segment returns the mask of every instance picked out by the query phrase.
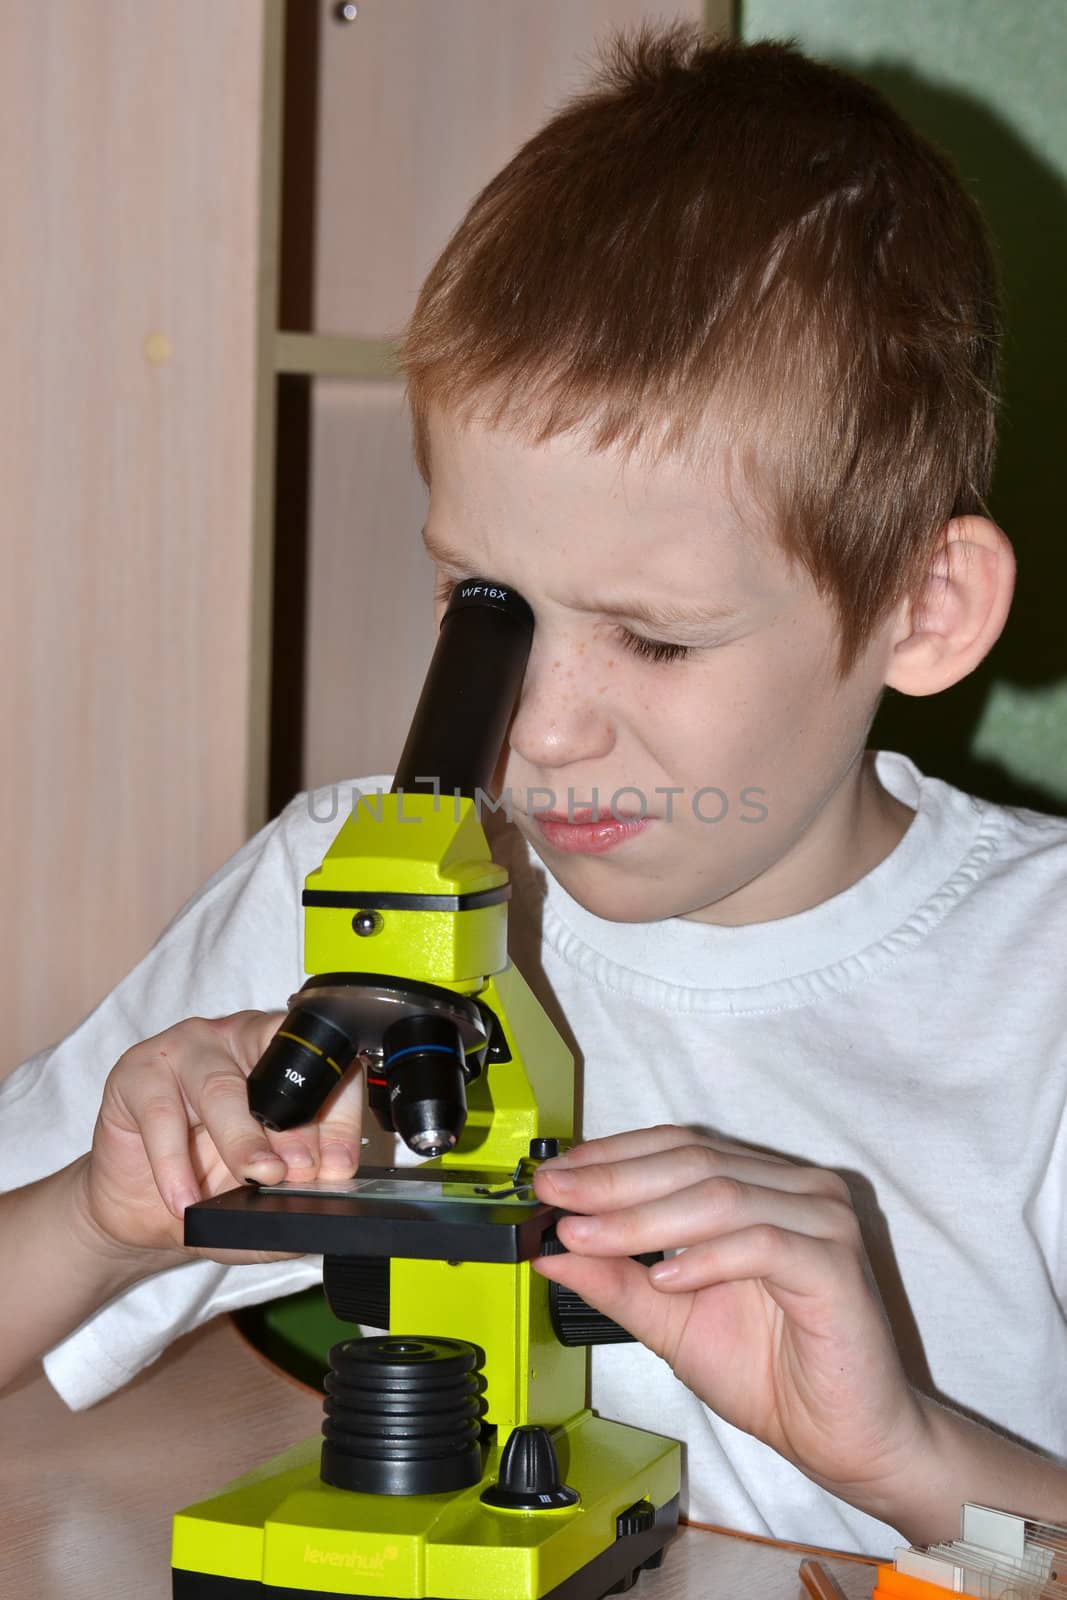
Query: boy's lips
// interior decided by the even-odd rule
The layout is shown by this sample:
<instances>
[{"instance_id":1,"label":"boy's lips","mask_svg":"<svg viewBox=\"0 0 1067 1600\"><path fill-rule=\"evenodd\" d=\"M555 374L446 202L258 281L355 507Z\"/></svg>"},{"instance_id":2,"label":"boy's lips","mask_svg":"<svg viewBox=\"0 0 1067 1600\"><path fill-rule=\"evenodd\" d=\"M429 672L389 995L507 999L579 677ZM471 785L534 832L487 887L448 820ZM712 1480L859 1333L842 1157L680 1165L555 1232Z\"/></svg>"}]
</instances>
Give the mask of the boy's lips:
<instances>
[{"instance_id":1,"label":"boy's lips","mask_svg":"<svg viewBox=\"0 0 1067 1600\"><path fill-rule=\"evenodd\" d=\"M604 853L645 829L653 819L648 817L618 817L610 810L574 806L568 813L548 812L535 812L532 817L548 844L564 852L595 854Z\"/></svg>"}]
</instances>

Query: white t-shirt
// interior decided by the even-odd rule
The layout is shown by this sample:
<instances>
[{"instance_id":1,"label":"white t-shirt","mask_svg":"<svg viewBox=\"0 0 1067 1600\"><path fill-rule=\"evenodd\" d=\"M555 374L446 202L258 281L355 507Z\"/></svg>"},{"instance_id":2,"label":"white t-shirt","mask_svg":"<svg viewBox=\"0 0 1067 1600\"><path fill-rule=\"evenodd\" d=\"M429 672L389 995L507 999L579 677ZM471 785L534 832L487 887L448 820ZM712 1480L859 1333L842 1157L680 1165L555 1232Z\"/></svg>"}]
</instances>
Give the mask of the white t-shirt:
<instances>
[{"instance_id":1,"label":"white t-shirt","mask_svg":"<svg viewBox=\"0 0 1067 1600\"><path fill-rule=\"evenodd\" d=\"M841 1173L850 1184L879 1286L908 1372L920 1387L1067 1461L1067 821L992 806L919 774L903 757L880 755L879 778L916 815L896 850L860 882L810 912L740 929L673 919L659 924L609 924L580 908L511 835L503 847L516 884L511 916L513 957L580 1057L584 1137L666 1122L697 1125ZM202 888L140 965L68 1039L19 1068L0 1088L0 1171L8 1188L56 1169L87 1149L106 1074L127 1046L190 1014L217 1015L245 1007L279 1009L302 982L300 893L305 875L318 865L350 805L349 785L296 800ZM719 1420L643 1346L621 1345L592 1351L592 1401L599 1412L685 1441L683 1507L691 1518L785 1539L887 1554L898 1540L892 1530L828 1495L766 1447ZM140 1283L94 1315L46 1357L47 1375L70 1406L92 1405L158 1356L169 1340L221 1311L303 1287L319 1278L317 1260L234 1268L196 1261Z\"/></svg>"}]
</instances>

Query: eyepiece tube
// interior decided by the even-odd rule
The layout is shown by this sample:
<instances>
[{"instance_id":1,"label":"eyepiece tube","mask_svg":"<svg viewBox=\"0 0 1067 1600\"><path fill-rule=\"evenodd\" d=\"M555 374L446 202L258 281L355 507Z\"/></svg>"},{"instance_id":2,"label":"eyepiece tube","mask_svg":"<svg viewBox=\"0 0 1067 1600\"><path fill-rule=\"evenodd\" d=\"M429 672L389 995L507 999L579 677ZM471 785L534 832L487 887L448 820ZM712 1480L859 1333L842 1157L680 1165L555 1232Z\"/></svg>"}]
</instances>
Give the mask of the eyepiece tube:
<instances>
[{"instance_id":1,"label":"eyepiece tube","mask_svg":"<svg viewBox=\"0 0 1067 1600\"><path fill-rule=\"evenodd\" d=\"M490 783L519 694L532 640L534 621L529 605L515 589L478 577L456 586L443 618L438 639L392 787L412 793L432 791L435 779L441 792L472 798Z\"/></svg>"}]
</instances>

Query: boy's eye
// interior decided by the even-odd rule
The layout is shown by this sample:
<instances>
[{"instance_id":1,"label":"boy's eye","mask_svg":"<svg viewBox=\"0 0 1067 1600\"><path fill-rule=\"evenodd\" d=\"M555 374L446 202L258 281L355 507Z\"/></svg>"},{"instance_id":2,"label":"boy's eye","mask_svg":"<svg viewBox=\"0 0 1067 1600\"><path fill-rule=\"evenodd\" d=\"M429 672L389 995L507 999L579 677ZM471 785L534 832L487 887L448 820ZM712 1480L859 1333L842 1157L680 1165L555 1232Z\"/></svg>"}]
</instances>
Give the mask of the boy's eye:
<instances>
[{"instance_id":1,"label":"boy's eye","mask_svg":"<svg viewBox=\"0 0 1067 1600\"><path fill-rule=\"evenodd\" d=\"M653 639L635 633L630 629L620 626L616 631L625 648L641 658L659 663L673 662L683 659L692 653L691 646ZM435 584L435 600L438 605L447 606L460 580L439 576Z\"/></svg>"},{"instance_id":2,"label":"boy's eye","mask_svg":"<svg viewBox=\"0 0 1067 1600\"><path fill-rule=\"evenodd\" d=\"M634 633L626 628L619 628L619 635L626 648L642 658L657 662L668 662L683 659L690 654L690 646L651 639Z\"/></svg>"}]
</instances>

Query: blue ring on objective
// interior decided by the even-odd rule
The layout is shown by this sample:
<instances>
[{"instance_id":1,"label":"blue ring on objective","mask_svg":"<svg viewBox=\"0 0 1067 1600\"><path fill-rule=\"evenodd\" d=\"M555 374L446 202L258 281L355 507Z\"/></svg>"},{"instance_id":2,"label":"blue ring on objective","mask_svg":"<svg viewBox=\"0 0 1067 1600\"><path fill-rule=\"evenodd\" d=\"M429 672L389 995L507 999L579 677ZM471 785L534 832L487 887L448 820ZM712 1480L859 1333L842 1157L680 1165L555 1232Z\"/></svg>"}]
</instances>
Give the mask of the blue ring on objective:
<instances>
[{"instance_id":1,"label":"blue ring on objective","mask_svg":"<svg viewBox=\"0 0 1067 1600\"><path fill-rule=\"evenodd\" d=\"M463 1057L455 1049L442 1045L418 1045L405 1048L393 1055L389 1056L386 1064L389 1065L411 1053L444 1053L460 1060L462 1065Z\"/></svg>"}]
</instances>

